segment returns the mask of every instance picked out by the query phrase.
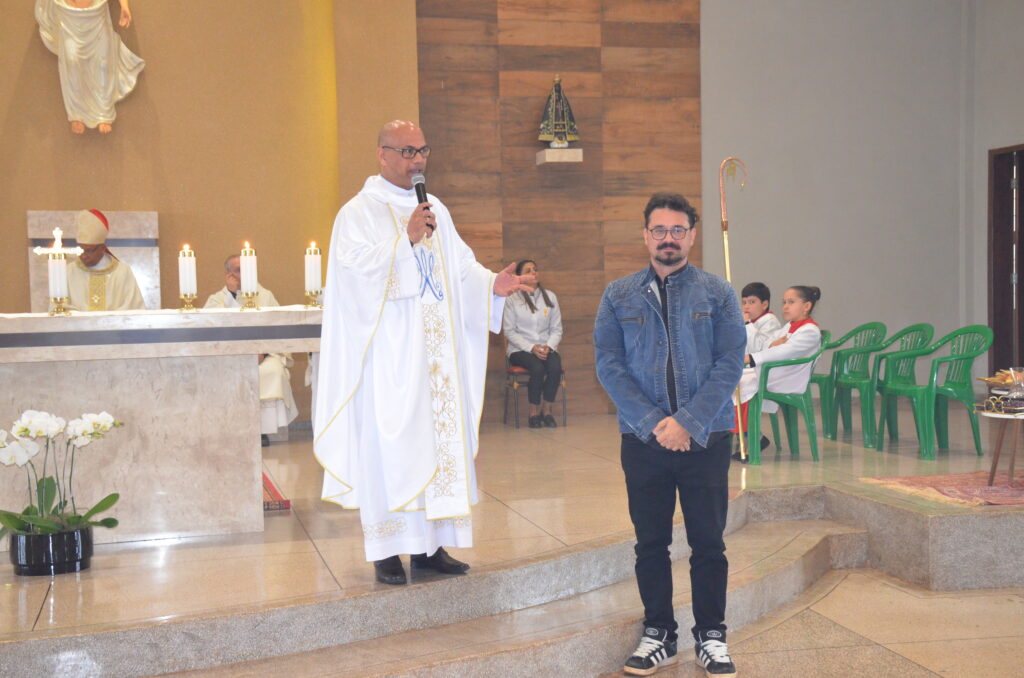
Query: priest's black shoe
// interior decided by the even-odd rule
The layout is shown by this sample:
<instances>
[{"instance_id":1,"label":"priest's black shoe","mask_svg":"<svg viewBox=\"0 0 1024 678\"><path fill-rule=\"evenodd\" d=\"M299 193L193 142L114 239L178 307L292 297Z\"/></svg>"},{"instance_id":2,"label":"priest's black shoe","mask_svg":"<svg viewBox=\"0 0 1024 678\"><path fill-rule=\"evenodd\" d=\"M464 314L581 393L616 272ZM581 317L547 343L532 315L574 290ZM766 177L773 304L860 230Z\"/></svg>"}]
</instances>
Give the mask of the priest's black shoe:
<instances>
[{"instance_id":1,"label":"priest's black shoe","mask_svg":"<svg viewBox=\"0 0 1024 678\"><path fill-rule=\"evenodd\" d=\"M385 559L374 561L374 567L377 581L390 585L404 585L407 581L405 571L399 556L395 555Z\"/></svg>"},{"instance_id":2,"label":"priest's black shoe","mask_svg":"<svg viewBox=\"0 0 1024 678\"><path fill-rule=\"evenodd\" d=\"M426 554L415 554L411 556L411 567L417 569L432 569L440 573L447 574L461 574L466 572L471 567L467 564L453 558L441 547L432 555L428 557Z\"/></svg>"},{"instance_id":3,"label":"priest's black shoe","mask_svg":"<svg viewBox=\"0 0 1024 678\"><path fill-rule=\"evenodd\" d=\"M543 419L542 415L534 415L529 417L528 422L528 426L533 429L542 428L543 424Z\"/></svg>"}]
</instances>

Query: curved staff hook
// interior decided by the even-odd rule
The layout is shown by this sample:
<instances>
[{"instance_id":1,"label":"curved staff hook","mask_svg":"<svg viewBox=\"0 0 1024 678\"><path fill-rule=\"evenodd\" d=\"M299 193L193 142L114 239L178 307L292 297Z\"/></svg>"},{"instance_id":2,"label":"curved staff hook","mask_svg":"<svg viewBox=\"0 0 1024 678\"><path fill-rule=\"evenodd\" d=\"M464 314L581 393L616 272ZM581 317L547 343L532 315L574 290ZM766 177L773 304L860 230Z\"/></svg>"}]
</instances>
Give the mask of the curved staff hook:
<instances>
[{"instance_id":1,"label":"curved staff hook","mask_svg":"<svg viewBox=\"0 0 1024 678\"><path fill-rule=\"evenodd\" d=\"M743 179L740 183L740 190L744 187L749 176L749 172L744 162L738 158L731 156L724 159L720 165L719 174L720 203L722 216L721 220L726 279L731 285L731 265L728 232L728 215L726 202L725 183L726 175L733 180L736 176L738 167L743 169ZM735 406L741 461L746 462L747 458L745 432L742 425L740 389L738 384L735 395Z\"/></svg>"}]
</instances>

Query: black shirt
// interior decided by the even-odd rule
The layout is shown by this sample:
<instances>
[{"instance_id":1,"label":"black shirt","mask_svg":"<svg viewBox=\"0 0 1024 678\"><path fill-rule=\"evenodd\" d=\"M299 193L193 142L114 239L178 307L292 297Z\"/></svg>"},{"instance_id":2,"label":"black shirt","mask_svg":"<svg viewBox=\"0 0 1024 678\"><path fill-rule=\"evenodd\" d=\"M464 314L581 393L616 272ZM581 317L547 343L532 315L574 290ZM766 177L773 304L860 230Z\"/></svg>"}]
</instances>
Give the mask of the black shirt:
<instances>
[{"instance_id":1,"label":"black shirt","mask_svg":"<svg viewBox=\"0 0 1024 678\"><path fill-rule=\"evenodd\" d=\"M668 354L666 368L666 378L668 395L671 413L675 413L678 409L677 404L677 397L672 358L672 347L669 329L670 325L668 298L668 289L665 281L655 271L655 279L657 283L661 305L661 312L666 331ZM684 270L685 266L669 274L666 278L673 276Z\"/></svg>"}]
</instances>

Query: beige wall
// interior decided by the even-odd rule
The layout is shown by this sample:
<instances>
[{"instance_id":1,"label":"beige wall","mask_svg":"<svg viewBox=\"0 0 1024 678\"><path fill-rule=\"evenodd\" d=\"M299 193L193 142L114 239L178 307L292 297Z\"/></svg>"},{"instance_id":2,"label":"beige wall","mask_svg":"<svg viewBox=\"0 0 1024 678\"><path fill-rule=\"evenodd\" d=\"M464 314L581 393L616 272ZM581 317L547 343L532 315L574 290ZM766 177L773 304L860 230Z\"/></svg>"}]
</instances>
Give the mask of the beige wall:
<instances>
[{"instance_id":1,"label":"beige wall","mask_svg":"<svg viewBox=\"0 0 1024 678\"><path fill-rule=\"evenodd\" d=\"M11 3L0 16L0 228L8 246L0 250L0 313L29 311L25 234L25 210L75 209L152 210L159 212L163 306L177 307L176 251L187 241L198 252L200 300L223 285L222 259L250 239L260 256L260 280L284 304L302 302L302 250L312 238L327 245L335 211L375 168L372 156L377 128L390 117L417 117L417 81L414 1L304 0L300 2L244 2L240 0L134 0L134 26L121 32L127 45L148 62L135 91L120 104L112 135L71 135L61 101L56 58L41 43L30 2ZM301 388L304 359L299 355L293 377L304 418L308 418L308 389Z\"/></svg>"},{"instance_id":2,"label":"beige wall","mask_svg":"<svg viewBox=\"0 0 1024 678\"><path fill-rule=\"evenodd\" d=\"M786 285L817 284L823 291L817 319L836 336L863 322L882 320L894 331L914 322L932 322L942 334L965 322L957 309L964 283L961 267L962 152L964 85L960 75L966 54L961 0L860 0L849 2L735 0L703 3L701 27L704 219L709 225L718 220L718 165L725 156L736 155L747 161L752 176L746 190L729 192L730 244L736 288L755 279L767 282L778 300ZM704 261L709 271L724 271L721 238L711 227L704 230Z\"/></svg>"},{"instance_id":3,"label":"beige wall","mask_svg":"<svg viewBox=\"0 0 1024 678\"><path fill-rule=\"evenodd\" d=\"M335 0L336 61L338 93L338 148L341 171L340 185L342 200L346 200L361 189L366 177L378 171L375 155L376 135L383 123L395 119L419 120L416 8L415 0Z\"/></svg>"},{"instance_id":4,"label":"beige wall","mask_svg":"<svg viewBox=\"0 0 1024 678\"><path fill-rule=\"evenodd\" d=\"M1020 67L1024 54L1024 44L1019 37L1024 23L1024 4L1018 0L979 0L972 3L967 18L973 29L973 59L966 68L971 77L968 133L965 137L965 177L968 200L966 207L967 218L963 241L966 253L963 259L966 284L961 304L968 322L988 323L988 180L988 150L1024 144L1024 75Z\"/></svg>"}]
</instances>

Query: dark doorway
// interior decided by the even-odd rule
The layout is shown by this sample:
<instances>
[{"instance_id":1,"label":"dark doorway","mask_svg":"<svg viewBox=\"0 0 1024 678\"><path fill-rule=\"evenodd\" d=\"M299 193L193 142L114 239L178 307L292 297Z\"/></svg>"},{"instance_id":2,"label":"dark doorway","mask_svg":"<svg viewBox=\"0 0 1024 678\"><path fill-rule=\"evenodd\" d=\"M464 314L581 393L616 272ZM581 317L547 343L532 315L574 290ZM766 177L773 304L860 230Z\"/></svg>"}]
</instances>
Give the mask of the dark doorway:
<instances>
[{"instance_id":1,"label":"dark doorway","mask_svg":"<svg viewBox=\"0 0 1024 678\"><path fill-rule=\"evenodd\" d=\"M1022 306L1024 302L1021 285L1024 272L1024 253L1021 248L1021 182L1024 177L1024 144L1012 147L989 150L989 324L993 331L995 338L990 355L990 373L1010 367L1024 366L1022 340L1024 333Z\"/></svg>"}]
</instances>

